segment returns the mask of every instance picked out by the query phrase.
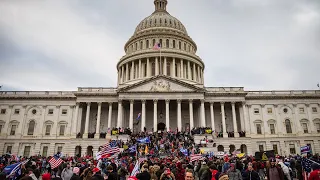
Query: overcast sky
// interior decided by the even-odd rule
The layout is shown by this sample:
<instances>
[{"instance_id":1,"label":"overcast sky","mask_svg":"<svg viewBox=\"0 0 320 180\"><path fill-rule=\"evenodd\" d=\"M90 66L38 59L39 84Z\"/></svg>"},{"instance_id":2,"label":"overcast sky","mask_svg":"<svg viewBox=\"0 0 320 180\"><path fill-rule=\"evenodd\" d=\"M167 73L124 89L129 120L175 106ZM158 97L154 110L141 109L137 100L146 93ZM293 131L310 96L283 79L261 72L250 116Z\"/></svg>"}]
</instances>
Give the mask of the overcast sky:
<instances>
[{"instance_id":1,"label":"overcast sky","mask_svg":"<svg viewBox=\"0 0 320 180\"><path fill-rule=\"evenodd\" d=\"M0 0L0 85L3 85L2 90L74 90L78 87L115 87L117 83L116 64L124 54L123 48L126 41L130 38L139 22L154 11L153 0L42 0ZM317 89L317 84L320 80L320 0L172 0L168 0L167 10L184 24L189 34L198 45L198 54L205 63L205 86L241 86L248 90L277 90L300 89Z\"/></svg>"}]
</instances>

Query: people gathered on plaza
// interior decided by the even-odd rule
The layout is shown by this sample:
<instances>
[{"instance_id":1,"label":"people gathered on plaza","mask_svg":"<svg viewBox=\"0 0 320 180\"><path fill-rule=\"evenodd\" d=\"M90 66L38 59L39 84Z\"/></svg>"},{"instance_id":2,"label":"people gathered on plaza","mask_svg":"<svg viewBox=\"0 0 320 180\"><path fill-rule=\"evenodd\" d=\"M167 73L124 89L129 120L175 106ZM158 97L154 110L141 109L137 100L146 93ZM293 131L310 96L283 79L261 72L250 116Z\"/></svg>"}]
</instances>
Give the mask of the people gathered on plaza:
<instances>
[{"instance_id":1,"label":"people gathered on plaza","mask_svg":"<svg viewBox=\"0 0 320 180\"><path fill-rule=\"evenodd\" d=\"M135 179L144 180L181 180L186 179L191 180L195 179L200 180L262 180L266 179L271 180L292 180L296 179L303 180L305 179L316 180L320 179L320 159L318 155L307 154L305 157L299 155L285 156L274 155L263 160L251 155L247 155L243 153L239 156L235 154L226 154L221 156L217 156L211 153L202 152L201 146L194 141L194 135L199 133L210 132L207 128L194 128L190 132L164 131L152 133L150 132L129 133L127 141L119 140L109 140L113 147L119 147L122 151L114 155L98 159L94 154L81 156L80 154L76 156L61 155L58 159L62 160L57 167L52 168L53 164L50 162L53 156L47 157L43 157L39 155L28 157L18 157L9 153L4 155L0 159L0 180L4 179L43 180L104 180L102 179L115 180ZM16 164L20 164L19 170L12 174L12 171L8 171L8 168ZM141 139L147 140L141 144ZM115 128L114 131L119 130Z\"/></svg>"}]
</instances>

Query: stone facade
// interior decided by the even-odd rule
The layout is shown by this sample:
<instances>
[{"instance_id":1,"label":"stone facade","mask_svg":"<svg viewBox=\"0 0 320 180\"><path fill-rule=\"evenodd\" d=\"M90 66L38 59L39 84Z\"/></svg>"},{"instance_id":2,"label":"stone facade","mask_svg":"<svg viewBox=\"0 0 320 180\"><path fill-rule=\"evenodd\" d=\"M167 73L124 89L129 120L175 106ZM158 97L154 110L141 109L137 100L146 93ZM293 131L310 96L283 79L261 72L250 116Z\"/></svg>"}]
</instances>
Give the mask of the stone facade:
<instances>
[{"instance_id":1,"label":"stone facade","mask_svg":"<svg viewBox=\"0 0 320 180\"><path fill-rule=\"evenodd\" d=\"M189 36L183 24L166 11L167 0L154 0L155 12L146 18L138 25L134 34L125 45L126 55L122 57L117 65L118 75L118 88L80 88L76 91L47 91L43 92L35 91L22 92L0 91L0 154L9 152L20 155L31 155L35 154L52 155L58 151L71 155L97 152L99 146L105 143L106 139L100 138L99 133L108 132L108 128L119 127L129 127L135 132L143 130L145 126L148 131L157 130L159 122L165 124L166 128L183 130L195 127L210 127L218 132L223 132L223 138L211 137L216 144L207 148L213 151L229 151L240 148L249 154L262 150L268 150L275 149L280 155L287 155L291 153L300 153L300 146L310 144L314 153L320 153L320 91L315 90L297 91L245 91L243 87L205 87L203 78L204 62L196 55L197 47L195 43ZM117 137L108 135L106 138L121 138L126 140L126 136ZM246 131L246 137L238 137L241 131ZM154 44L160 43L161 51L154 48ZM228 137L227 132L234 132L235 137ZM141 118L138 124L134 123L141 112ZM88 138L88 133L95 133L94 138ZM196 136L196 140L200 140L204 136ZM77 137L78 132L82 137Z\"/></svg>"}]
</instances>

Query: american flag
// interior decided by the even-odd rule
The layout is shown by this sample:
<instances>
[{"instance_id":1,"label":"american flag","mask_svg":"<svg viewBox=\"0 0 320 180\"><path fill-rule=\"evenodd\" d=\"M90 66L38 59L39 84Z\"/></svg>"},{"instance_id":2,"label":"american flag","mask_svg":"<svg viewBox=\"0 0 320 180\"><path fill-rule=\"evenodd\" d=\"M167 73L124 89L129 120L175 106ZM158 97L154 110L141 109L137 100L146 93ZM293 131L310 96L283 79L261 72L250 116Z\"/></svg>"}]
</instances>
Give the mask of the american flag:
<instances>
[{"instance_id":1,"label":"american flag","mask_svg":"<svg viewBox=\"0 0 320 180\"><path fill-rule=\"evenodd\" d=\"M160 43L156 43L153 48L153 50L161 50L161 44Z\"/></svg>"},{"instance_id":2,"label":"american flag","mask_svg":"<svg viewBox=\"0 0 320 180\"><path fill-rule=\"evenodd\" d=\"M54 155L48 162L50 163L51 169L54 169L58 167L63 161L58 154Z\"/></svg>"},{"instance_id":3,"label":"american flag","mask_svg":"<svg viewBox=\"0 0 320 180\"><path fill-rule=\"evenodd\" d=\"M119 148L113 143L108 143L106 144L102 147L100 152L97 153L97 159L105 158L109 157L113 158L111 157L116 157L119 152L120 154L120 148Z\"/></svg>"},{"instance_id":4,"label":"american flag","mask_svg":"<svg viewBox=\"0 0 320 180\"><path fill-rule=\"evenodd\" d=\"M194 154L190 155L190 160L191 162L199 160L203 160L203 158L202 154Z\"/></svg>"},{"instance_id":5,"label":"american flag","mask_svg":"<svg viewBox=\"0 0 320 180\"><path fill-rule=\"evenodd\" d=\"M302 160L302 165L304 170L309 173L311 172L311 166L314 162L315 163L319 165L320 165L320 163L314 161L310 159L304 158Z\"/></svg>"},{"instance_id":6,"label":"american flag","mask_svg":"<svg viewBox=\"0 0 320 180\"><path fill-rule=\"evenodd\" d=\"M131 177L135 177L140 171L140 163L144 161L144 160L148 160L145 158L139 158L138 161L137 161L135 166L131 174Z\"/></svg>"}]
</instances>

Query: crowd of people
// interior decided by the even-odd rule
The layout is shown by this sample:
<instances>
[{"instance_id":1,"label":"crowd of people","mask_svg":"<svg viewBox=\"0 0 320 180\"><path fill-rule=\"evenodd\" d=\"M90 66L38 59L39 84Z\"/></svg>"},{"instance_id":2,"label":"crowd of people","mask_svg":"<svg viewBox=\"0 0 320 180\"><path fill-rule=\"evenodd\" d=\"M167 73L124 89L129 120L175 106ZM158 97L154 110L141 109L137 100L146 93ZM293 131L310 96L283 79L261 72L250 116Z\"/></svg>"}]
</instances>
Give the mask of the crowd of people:
<instances>
[{"instance_id":1,"label":"crowd of people","mask_svg":"<svg viewBox=\"0 0 320 180\"><path fill-rule=\"evenodd\" d=\"M11 155L3 155L0 160L0 168L2 172L0 175L0 180L12 178L7 176L4 167L16 163L17 160L21 162L28 159L26 163L21 165L21 170L16 179L31 180L35 180L39 179L46 180L52 179L73 180L102 180L104 179L113 180L137 179L142 180L180 180L186 179L191 180L195 179L204 180L262 180L267 178L269 180L283 180L304 179L304 171L308 172L308 179L313 180L319 179L320 167L318 154L313 156L310 154L306 157L296 156L284 157L278 156L270 157L265 161L249 155L240 157L233 155L215 156L210 153L205 153L201 154L200 146L195 143L192 135L188 132L170 132L152 133L143 132L132 134L126 143L120 140L109 142L114 146L123 147L123 151L113 156L100 159L90 156L59 157L64 161L57 167L52 169L52 164L49 162L52 157L33 156L28 158L26 157L21 157L13 159ZM309 161L307 165L306 159Z\"/></svg>"}]
</instances>

